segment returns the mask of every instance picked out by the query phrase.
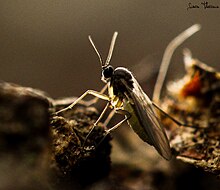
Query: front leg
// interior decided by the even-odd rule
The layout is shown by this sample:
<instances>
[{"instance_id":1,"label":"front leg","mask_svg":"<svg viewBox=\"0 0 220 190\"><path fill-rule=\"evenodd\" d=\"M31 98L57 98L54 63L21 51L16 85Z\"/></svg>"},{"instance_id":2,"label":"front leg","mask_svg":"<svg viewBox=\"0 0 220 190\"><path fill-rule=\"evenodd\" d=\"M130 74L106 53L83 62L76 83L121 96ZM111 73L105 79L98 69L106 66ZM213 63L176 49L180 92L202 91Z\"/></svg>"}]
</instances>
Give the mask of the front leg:
<instances>
[{"instance_id":1,"label":"front leg","mask_svg":"<svg viewBox=\"0 0 220 190\"><path fill-rule=\"evenodd\" d=\"M65 111L70 110L80 101L86 96L88 95L92 95L98 98L99 99L105 100L106 101L110 101L110 98L106 95L100 92L92 90L88 90L78 98L77 99L77 100L72 103L72 104L67 107L56 112L55 114L58 114Z\"/></svg>"}]
</instances>

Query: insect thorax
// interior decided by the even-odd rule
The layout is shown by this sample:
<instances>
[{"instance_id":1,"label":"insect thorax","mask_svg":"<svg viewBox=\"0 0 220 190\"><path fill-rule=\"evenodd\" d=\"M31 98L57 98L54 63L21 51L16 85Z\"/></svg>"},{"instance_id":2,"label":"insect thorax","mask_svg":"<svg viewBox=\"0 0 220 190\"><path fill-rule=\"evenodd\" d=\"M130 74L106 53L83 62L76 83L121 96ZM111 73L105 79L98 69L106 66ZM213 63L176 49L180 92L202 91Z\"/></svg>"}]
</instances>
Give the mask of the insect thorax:
<instances>
[{"instance_id":1,"label":"insect thorax","mask_svg":"<svg viewBox=\"0 0 220 190\"><path fill-rule=\"evenodd\" d=\"M127 90L129 89L133 89L133 84L132 75L130 71L122 67L119 67L115 69L113 74L111 78L110 85L113 89L113 91L114 95L122 99L125 98L125 92L129 91Z\"/></svg>"}]
</instances>

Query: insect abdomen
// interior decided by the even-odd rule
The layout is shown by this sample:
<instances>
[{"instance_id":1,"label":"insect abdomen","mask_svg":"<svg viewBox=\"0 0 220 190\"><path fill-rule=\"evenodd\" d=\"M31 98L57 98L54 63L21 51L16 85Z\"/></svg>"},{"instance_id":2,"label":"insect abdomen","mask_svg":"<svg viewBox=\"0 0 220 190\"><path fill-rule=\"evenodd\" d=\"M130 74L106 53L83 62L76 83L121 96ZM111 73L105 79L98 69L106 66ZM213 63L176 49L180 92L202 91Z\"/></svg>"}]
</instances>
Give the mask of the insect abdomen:
<instances>
[{"instance_id":1,"label":"insect abdomen","mask_svg":"<svg viewBox=\"0 0 220 190\"><path fill-rule=\"evenodd\" d=\"M143 141L148 143L148 144L152 145L152 143L149 138L148 138L144 129L140 120L137 116L137 114L130 103L124 103L124 109L130 113L131 115L132 116L128 119L128 123L129 125L134 131Z\"/></svg>"}]
</instances>

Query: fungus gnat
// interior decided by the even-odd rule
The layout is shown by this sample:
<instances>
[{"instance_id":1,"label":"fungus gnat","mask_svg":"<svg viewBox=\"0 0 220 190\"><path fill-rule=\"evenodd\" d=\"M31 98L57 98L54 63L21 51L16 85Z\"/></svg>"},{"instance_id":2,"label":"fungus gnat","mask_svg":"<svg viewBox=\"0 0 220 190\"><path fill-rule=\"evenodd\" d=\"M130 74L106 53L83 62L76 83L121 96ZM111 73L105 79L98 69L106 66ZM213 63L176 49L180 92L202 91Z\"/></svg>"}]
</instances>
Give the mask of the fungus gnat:
<instances>
[{"instance_id":1,"label":"fungus gnat","mask_svg":"<svg viewBox=\"0 0 220 190\"><path fill-rule=\"evenodd\" d=\"M64 111L71 109L81 100L88 95L92 95L96 97L92 103L96 103L99 98L108 102L97 120L94 124L93 129L103 116L109 106L112 110L112 111L107 119L108 122L113 116L116 113L124 115L124 119L106 131L107 134L119 127L122 123L127 122L137 135L145 142L155 147L155 148L161 156L167 160L170 160L172 156L170 147L168 139L164 129L157 115L155 108L159 109L161 111L169 117L179 124L180 123L164 112L153 102L150 99L145 93L131 72L127 68L121 67L114 68L110 63L114 47L118 33L116 31L112 38L111 43L106 61L103 62L102 58L94 44L94 43L90 35L89 40L93 47L100 61L102 70L102 76L101 80L106 84L100 93L92 90L88 90L69 106L55 113L58 114ZM165 52L157 82L154 92L154 98L156 102L159 98L159 96L164 79L165 74L171 57L176 47L189 37L200 29L200 25L196 24L189 28L178 36L169 44L167 49ZM108 89L108 95L103 93ZM87 139L89 135L85 138Z\"/></svg>"}]
</instances>

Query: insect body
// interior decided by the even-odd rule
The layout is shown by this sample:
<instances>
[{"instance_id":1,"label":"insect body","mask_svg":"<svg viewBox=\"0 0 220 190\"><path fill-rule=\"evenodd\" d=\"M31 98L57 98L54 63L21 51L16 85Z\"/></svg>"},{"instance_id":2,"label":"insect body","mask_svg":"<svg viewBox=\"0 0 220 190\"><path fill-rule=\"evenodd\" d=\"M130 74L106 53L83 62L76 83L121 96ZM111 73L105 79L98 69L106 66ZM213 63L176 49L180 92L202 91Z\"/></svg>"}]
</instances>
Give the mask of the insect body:
<instances>
[{"instance_id":1,"label":"insect body","mask_svg":"<svg viewBox=\"0 0 220 190\"><path fill-rule=\"evenodd\" d=\"M113 70L112 66L108 65L103 71L104 75L107 70L112 70L107 76L103 75L109 87L109 97L112 105L114 105L114 109L124 112L126 116L127 121L130 126L137 134L142 140L154 146L161 156L168 160L171 158L171 152L168 139L162 126L161 125L159 120L156 115L152 102L144 92L130 71L123 67L119 67Z\"/></svg>"},{"instance_id":2,"label":"insect body","mask_svg":"<svg viewBox=\"0 0 220 190\"><path fill-rule=\"evenodd\" d=\"M107 84L101 92L90 90L87 91L82 95L74 102L69 106L57 112L57 114L66 110L71 109L81 100L87 95L92 95L96 97L92 103L95 103L98 99L102 99L107 101L108 103L104 109L95 123L93 129L103 116L109 106L114 110L111 115L107 118L105 123L107 123L116 112L125 116L125 118L114 126L106 131L108 133L117 128L123 123L127 121L130 126L139 137L145 142L155 147L155 148L162 157L170 161L172 155L168 139L159 119L158 118L156 112L154 111L155 105L144 92L139 84L132 74L129 70L123 67L114 68L109 64L110 62L118 32L115 32L112 39L109 51L107 58L105 62L103 62L101 56L95 46L90 36L89 35L89 39L93 47L99 58L101 64L102 70L102 81ZM185 31L183 37L177 39L177 44L174 43L174 46L182 42L194 33L199 30L199 26L194 25L193 29L189 31ZM108 88L108 95L104 94L105 89ZM87 139L90 133L89 133L86 138ZM156 106L157 110L159 108Z\"/></svg>"}]
</instances>

